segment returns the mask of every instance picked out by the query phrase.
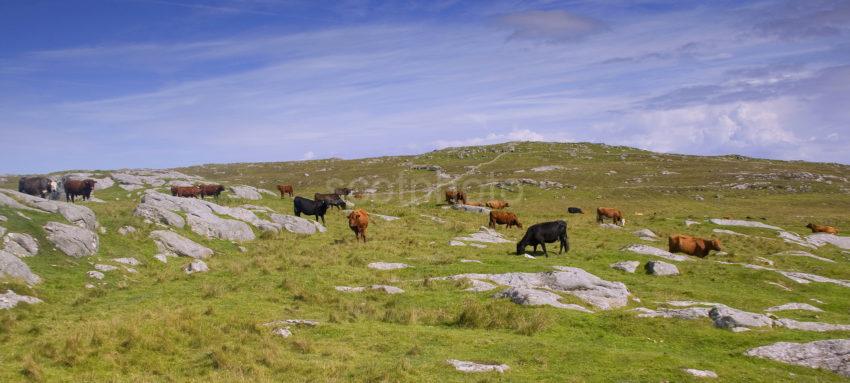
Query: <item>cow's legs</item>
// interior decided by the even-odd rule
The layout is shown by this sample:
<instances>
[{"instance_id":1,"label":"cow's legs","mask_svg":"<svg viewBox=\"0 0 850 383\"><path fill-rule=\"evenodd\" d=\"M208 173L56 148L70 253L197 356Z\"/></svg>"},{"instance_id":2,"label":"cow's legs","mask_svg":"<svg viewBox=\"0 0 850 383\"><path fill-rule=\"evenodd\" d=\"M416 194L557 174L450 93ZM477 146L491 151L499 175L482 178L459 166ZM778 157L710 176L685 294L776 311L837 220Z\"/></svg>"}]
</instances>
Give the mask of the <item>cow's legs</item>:
<instances>
[{"instance_id":1,"label":"cow's legs","mask_svg":"<svg viewBox=\"0 0 850 383\"><path fill-rule=\"evenodd\" d=\"M541 242L541 246L545 256L548 258L548 253L546 249L545 242Z\"/></svg>"}]
</instances>

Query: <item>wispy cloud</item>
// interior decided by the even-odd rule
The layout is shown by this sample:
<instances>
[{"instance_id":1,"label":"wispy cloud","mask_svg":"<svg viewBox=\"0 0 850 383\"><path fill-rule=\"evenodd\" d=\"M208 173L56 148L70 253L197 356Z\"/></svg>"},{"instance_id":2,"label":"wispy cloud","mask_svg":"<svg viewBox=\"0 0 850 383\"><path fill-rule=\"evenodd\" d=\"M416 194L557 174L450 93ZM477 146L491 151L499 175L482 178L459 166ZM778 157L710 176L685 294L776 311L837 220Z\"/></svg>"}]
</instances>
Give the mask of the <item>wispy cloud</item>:
<instances>
[{"instance_id":1,"label":"wispy cloud","mask_svg":"<svg viewBox=\"0 0 850 383\"><path fill-rule=\"evenodd\" d=\"M506 14L499 17L499 21L506 27L514 30L509 38L526 39L538 39L553 42L575 41L592 34L607 30L606 25L600 21L589 17L582 16L563 10L529 10Z\"/></svg>"}]
</instances>

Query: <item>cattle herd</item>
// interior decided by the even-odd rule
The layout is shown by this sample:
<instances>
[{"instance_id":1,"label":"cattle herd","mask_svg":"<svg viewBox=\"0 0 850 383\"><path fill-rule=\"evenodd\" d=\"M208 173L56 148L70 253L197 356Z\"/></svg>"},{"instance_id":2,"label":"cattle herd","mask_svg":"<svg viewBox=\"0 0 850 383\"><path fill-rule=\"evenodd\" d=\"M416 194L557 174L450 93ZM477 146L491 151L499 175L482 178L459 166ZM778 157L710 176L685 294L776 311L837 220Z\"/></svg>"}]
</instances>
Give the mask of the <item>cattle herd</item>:
<instances>
[{"instance_id":1,"label":"cattle herd","mask_svg":"<svg viewBox=\"0 0 850 383\"><path fill-rule=\"evenodd\" d=\"M536 253L538 245L542 247L543 253L548 257L545 243L560 242L559 253L569 251L566 220L557 220L535 224L528 227L525 234L516 246L516 254L521 255L529 245ZM293 199L294 214L300 217L302 213L324 223L327 210L332 206L341 209L347 205L343 197L354 193L355 199L363 196L349 188L336 188L333 193L315 193L313 201L296 195ZM522 229L523 226L515 213L503 210L511 205L506 201L494 199L485 202L469 201L465 192L458 190L445 190L445 199L446 203L490 208L488 227L496 229L497 225L504 225L508 228L515 227ZM722 251L720 240L699 238L687 235L670 235L668 239L669 252L705 257L712 251ZM19 192L44 198L59 190L59 183L47 177L34 176L19 178ZM225 189L222 184L202 184L189 186L171 186L172 196L203 199L210 196L217 199ZM97 181L91 179L77 180L64 177L61 182L67 201L73 203L79 195L85 201L90 199ZM369 213L359 207L348 215L349 226L354 233L356 240L366 242L366 231L369 221ZM596 222L602 224L607 218L620 227L625 225L624 215L618 208L598 207ZM809 223L806 227L815 232L838 234L838 229L834 227ZM276 185L282 199L286 196L293 197L294 191L292 185ZM566 210L571 214L584 214L583 209L576 207L570 207Z\"/></svg>"}]
</instances>

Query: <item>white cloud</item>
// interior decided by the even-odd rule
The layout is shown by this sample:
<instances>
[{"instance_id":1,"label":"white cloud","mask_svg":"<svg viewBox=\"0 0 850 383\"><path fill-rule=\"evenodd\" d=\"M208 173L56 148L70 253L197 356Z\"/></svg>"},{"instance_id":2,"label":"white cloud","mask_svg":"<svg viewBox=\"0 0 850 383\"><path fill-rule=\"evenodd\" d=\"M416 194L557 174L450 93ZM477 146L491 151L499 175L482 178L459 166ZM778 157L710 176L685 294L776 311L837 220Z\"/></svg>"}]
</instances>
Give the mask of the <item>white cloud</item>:
<instances>
[{"instance_id":1,"label":"white cloud","mask_svg":"<svg viewBox=\"0 0 850 383\"><path fill-rule=\"evenodd\" d=\"M305 160L311 160L315 158L315 153L312 151L306 151L308 152L304 153L303 158Z\"/></svg>"},{"instance_id":2,"label":"white cloud","mask_svg":"<svg viewBox=\"0 0 850 383\"><path fill-rule=\"evenodd\" d=\"M546 135L527 129L513 130L507 133L490 133L482 137L475 137L466 139L452 140L439 140L434 143L437 148L457 147L468 146L483 145L507 142L516 141L531 141L566 142L571 141L563 135L559 133Z\"/></svg>"}]
</instances>

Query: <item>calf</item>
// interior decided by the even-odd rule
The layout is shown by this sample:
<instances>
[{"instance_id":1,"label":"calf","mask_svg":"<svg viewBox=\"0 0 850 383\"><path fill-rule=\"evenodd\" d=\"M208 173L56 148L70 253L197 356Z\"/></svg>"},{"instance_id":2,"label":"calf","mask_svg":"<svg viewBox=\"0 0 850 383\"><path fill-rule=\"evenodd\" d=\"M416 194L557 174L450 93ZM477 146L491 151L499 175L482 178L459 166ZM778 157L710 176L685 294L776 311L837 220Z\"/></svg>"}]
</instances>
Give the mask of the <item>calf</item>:
<instances>
[{"instance_id":1,"label":"calf","mask_svg":"<svg viewBox=\"0 0 850 383\"><path fill-rule=\"evenodd\" d=\"M82 196L84 201L90 199L91 193L94 189L96 181L89 179L83 180L66 180L63 184L66 196L66 201L71 202L75 202L75 196Z\"/></svg>"},{"instance_id":2,"label":"calf","mask_svg":"<svg viewBox=\"0 0 850 383\"><path fill-rule=\"evenodd\" d=\"M499 211L491 211L489 217L489 222L488 226L495 229L497 224L506 225L507 228L514 226L521 229L522 225L518 220L517 215L511 212Z\"/></svg>"},{"instance_id":3,"label":"calf","mask_svg":"<svg viewBox=\"0 0 850 383\"><path fill-rule=\"evenodd\" d=\"M568 207L568 213L573 214L584 214L582 209L577 207Z\"/></svg>"},{"instance_id":4,"label":"calf","mask_svg":"<svg viewBox=\"0 0 850 383\"><path fill-rule=\"evenodd\" d=\"M292 185L286 185L280 184L276 186L281 195L281 199L284 198L284 195L287 194L291 197L293 196L293 189Z\"/></svg>"},{"instance_id":5,"label":"calf","mask_svg":"<svg viewBox=\"0 0 850 383\"><path fill-rule=\"evenodd\" d=\"M320 201L315 201L298 196L293 199L294 209L294 214L299 217L303 213L307 215L314 215L317 222L321 218L323 224L325 223L324 216L329 206L327 202L322 200Z\"/></svg>"},{"instance_id":6,"label":"calf","mask_svg":"<svg viewBox=\"0 0 850 383\"><path fill-rule=\"evenodd\" d=\"M368 214L365 210L358 208L351 212L348 216L349 226L355 234L357 240L362 239L365 244L366 241L366 230L368 226L369 220Z\"/></svg>"},{"instance_id":7,"label":"calf","mask_svg":"<svg viewBox=\"0 0 850 383\"><path fill-rule=\"evenodd\" d=\"M506 207L509 207L510 205L508 202L500 200L491 200L486 203L487 208L488 207L494 209L502 209Z\"/></svg>"},{"instance_id":8,"label":"calf","mask_svg":"<svg viewBox=\"0 0 850 383\"><path fill-rule=\"evenodd\" d=\"M722 251L720 241L695 237L684 235L675 235L668 237L668 245L670 253L676 253L678 252L699 257L701 258L707 256L711 250Z\"/></svg>"},{"instance_id":9,"label":"calf","mask_svg":"<svg viewBox=\"0 0 850 383\"><path fill-rule=\"evenodd\" d=\"M318 201L322 200L327 202L328 205L336 207L339 209L346 207L346 202L341 198L339 194L333 193L324 194L322 193L314 193L314 200Z\"/></svg>"},{"instance_id":10,"label":"calf","mask_svg":"<svg viewBox=\"0 0 850 383\"><path fill-rule=\"evenodd\" d=\"M19 180L19 192L35 196L39 196L42 198L46 198L48 194L54 192L57 186L56 182L46 177L21 177Z\"/></svg>"},{"instance_id":11,"label":"calf","mask_svg":"<svg viewBox=\"0 0 850 383\"><path fill-rule=\"evenodd\" d=\"M203 184L199 186L200 190L200 196L203 200L207 196L212 196L217 200L219 196L225 189L223 185L217 184Z\"/></svg>"},{"instance_id":12,"label":"calf","mask_svg":"<svg viewBox=\"0 0 850 383\"><path fill-rule=\"evenodd\" d=\"M601 207L597 209L597 223L603 223L605 218L611 218L614 223L623 227L625 223L622 212L620 210L613 208L605 208Z\"/></svg>"},{"instance_id":13,"label":"calf","mask_svg":"<svg viewBox=\"0 0 850 383\"><path fill-rule=\"evenodd\" d=\"M523 238L517 243L516 254L518 255L522 254L527 246L532 246L535 252L538 245L541 245L544 253L548 257L545 243L552 243L560 240L559 255L561 251L568 252L569 248L567 233L567 223L562 220L554 221L535 224L529 227Z\"/></svg>"},{"instance_id":14,"label":"calf","mask_svg":"<svg viewBox=\"0 0 850 383\"><path fill-rule=\"evenodd\" d=\"M833 234L838 234L838 229L832 226L820 225L809 223L806 227L812 230L813 233L817 233L819 232Z\"/></svg>"}]
</instances>

